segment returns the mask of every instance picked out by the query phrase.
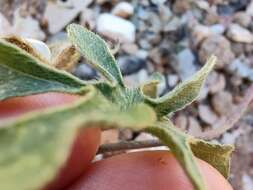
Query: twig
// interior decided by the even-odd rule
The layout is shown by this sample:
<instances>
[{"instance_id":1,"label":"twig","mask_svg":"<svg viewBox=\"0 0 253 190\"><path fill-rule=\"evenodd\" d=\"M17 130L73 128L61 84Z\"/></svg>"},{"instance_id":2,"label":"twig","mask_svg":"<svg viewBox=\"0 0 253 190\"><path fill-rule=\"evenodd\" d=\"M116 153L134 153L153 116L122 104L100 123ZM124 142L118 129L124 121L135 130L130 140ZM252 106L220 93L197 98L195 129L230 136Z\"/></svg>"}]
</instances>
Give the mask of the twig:
<instances>
[{"instance_id":1,"label":"twig","mask_svg":"<svg viewBox=\"0 0 253 190\"><path fill-rule=\"evenodd\" d=\"M241 117L247 109L247 108L253 99L253 83L246 91L246 92L242 100L230 113L226 115L224 119L223 119L215 125L213 130L211 130L201 133L198 137L209 140L220 136L227 131L234 127L236 123L240 120Z\"/></svg>"},{"instance_id":2,"label":"twig","mask_svg":"<svg viewBox=\"0 0 253 190\"><path fill-rule=\"evenodd\" d=\"M102 154L107 152L111 152L123 150L137 149L153 147L164 146L159 140L148 140L144 141L122 141L117 143L105 144L100 146L97 154Z\"/></svg>"}]
</instances>

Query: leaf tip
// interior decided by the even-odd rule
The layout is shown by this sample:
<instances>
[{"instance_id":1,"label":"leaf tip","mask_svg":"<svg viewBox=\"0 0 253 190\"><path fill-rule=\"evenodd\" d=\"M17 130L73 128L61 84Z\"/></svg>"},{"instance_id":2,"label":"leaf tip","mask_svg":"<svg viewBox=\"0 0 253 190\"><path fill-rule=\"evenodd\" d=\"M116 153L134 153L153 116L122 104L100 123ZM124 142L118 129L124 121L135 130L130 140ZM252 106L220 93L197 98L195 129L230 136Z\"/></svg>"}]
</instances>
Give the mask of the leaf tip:
<instances>
[{"instance_id":1,"label":"leaf tip","mask_svg":"<svg viewBox=\"0 0 253 190\"><path fill-rule=\"evenodd\" d=\"M213 68L216 64L217 62L217 57L215 55L211 55L207 60L207 61L204 67L202 68L205 68L207 71L208 74Z\"/></svg>"}]
</instances>

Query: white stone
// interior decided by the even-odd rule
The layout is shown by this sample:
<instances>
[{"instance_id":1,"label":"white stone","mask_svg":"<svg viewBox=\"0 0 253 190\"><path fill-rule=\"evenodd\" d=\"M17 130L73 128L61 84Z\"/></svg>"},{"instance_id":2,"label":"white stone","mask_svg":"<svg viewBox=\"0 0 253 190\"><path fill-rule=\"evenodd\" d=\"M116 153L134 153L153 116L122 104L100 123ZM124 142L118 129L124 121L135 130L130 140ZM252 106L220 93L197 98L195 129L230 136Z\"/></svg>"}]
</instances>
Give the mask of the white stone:
<instances>
[{"instance_id":1,"label":"white stone","mask_svg":"<svg viewBox=\"0 0 253 190\"><path fill-rule=\"evenodd\" d=\"M20 14L20 13L19 9L17 9L14 14L14 20L12 32L15 34L20 36L24 38L31 38L40 40L44 40L46 36L44 32L41 29L38 21L32 17L31 16L23 17Z\"/></svg>"},{"instance_id":2,"label":"white stone","mask_svg":"<svg viewBox=\"0 0 253 190\"><path fill-rule=\"evenodd\" d=\"M211 35L212 35L212 32L210 28L206 26L202 25L196 25L198 26L194 26L193 29L192 35L194 44L196 46L200 44L198 43L200 43L205 39Z\"/></svg>"},{"instance_id":3,"label":"white stone","mask_svg":"<svg viewBox=\"0 0 253 190\"><path fill-rule=\"evenodd\" d=\"M157 137L155 137L149 134L145 133L141 133L134 139L137 141L144 141L153 140L157 140ZM139 149L133 149L126 152L136 152L143 151L158 150L168 150L168 147L164 146L160 146L156 147L143 148Z\"/></svg>"},{"instance_id":4,"label":"white stone","mask_svg":"<svg viewBox=\"0 0 253 190\"><path fill-rule=\"evenodd\" d=\"M135 54L136 56L142 59L147 59L149 53L148 52L148 51L141 49L139 49Z\"/></svg>"},{"instance_id":5,"label":"white stone","mask_svg":"<svg viewBox=\"0 0 253 190\"><path fill-rule=\"evenodd\" d=\"M196 136L200 136L201 132L202 134L202 129L197 119L195 118L190 116L188 119L188 133L191 135Z\"/></svg>"},{"instance_id":6,"label":"white stone","mask_svg":"<svg viewBox=\"0 0 253 190\"><path fill-rule=\"evenodd\" d=\"M178 75L174 74L170 74L169 76L168 74L167 80L169 87L173 87L176 86L179 81L179 79Z\"/></svg>"},{"instance_id":7,"label":"white stone","mask_svg":"<svg viewBox=\"0 0 253 190\"><path fill-rule=\"evenodd\" d=\"M152 2L153 3L157 5L161 5L165 3L167 1L165 0L151 0Z\"/></svg>"},{"instance_id":8,"label":"white stone","mask_svg":"<svg viewBox=\"0 0 253 190\"><path fill-rule=\"evenodd\" d=\"M219 92L220 91L224 90L226 86L226 80L224 75L222 74L218 74L218 73L214 71L210 73L207 78L206 83L205 83L208 88L208 90L210 94L215 94Z\"/></svg>"},{"instance_id":9,"label":"white stone","mask_svg":"<svg viewBox=\"0 0 253 190\"><path fill-rule=\"evenodd\" d=\"M96 18L98 13L94 9L86 8L82 11L81 16L81 24L85 26L87 26L88 25L91 30L94 30L96 26Z\"/></svg>"},{"instance_id":10,"label":"white stone","mask_svg":"<svg viewBox=\"0 0 253 190\"><path fill-rule=\"evenodd\" d=\"M244 28L237 24L231 24L228 29L227 36L232 40L236 42L245 43L253 43L253 34L248 30Z\"/></svg>"},{"instance_id":11,"label":"white stone","mask_svg":"<svg viewBox=\"0 0 253 190\"><path fill-rule=\"evenodd\" d=\"M199 117L200 115L201 120L208 124L212 125L216 122L218 118L216 114L206 105L204 105L200 104L198 107L199 113Z\"/></svg>"},{"instance_id":12,"label":"white stone","mask_svg":"<svg viewBox=\"0 0 253 190\"><path fill-rule=\"evenodd\" d=\"M191 50L189 49L185 49L178 53L177 57L178 63L177 65L174 65L175 70L177 71L182 81L190 77L195 73L197 69L195 65L194 66L195 57Z\"/></svg>"},{"instance_id":13,"label":"white stone","mask_svg":"<svg viewBox=\"0 0 253 190\"><path fill-rule=\"evenodd\" d=\"M246 12L248 14L253 17L253 1L251 1L251 2L248 6Z\"/></svg>"},{"instance_id":14,"label":"white stone","mask_svg":"<svg viewBox=\"0 0 253 190\"><path fill-rule=\"evenodd\" d=\"M225 144L235 144L237 139L242 135L243 131L240 129L236 130L235 130L229 133L224 133L221 139L221 142Z\"/></svg>"},{"instance_id":15,"label":"white stone","mask_svg":"<svg viewBox=\"0 0 253 190\"><path fill-rule=\"evenodd\" d=\"M126 53L130 55L134 55L138 52L138 48L137 44L133 43L124 43L126 44L122 44L121 49Z\"/></svg>"},{"instance_id":16,"label":"white stone","mask_svg":"<svg viewBox=\"0 0 253 190\"><path fill-rule=\"evenodd\" d=\"M157 94L160 96L163 92L164 94L164 92L166 88L166 82L164 76L163 78L157 86Z\"/></svg>"},{"instance_id":17,"label":"white stone","mask_svg":"<svg viewBox=\"0 0 253 190\"><path fill-rule=\"evenodd\" d=\"M113 14L117 16L119 16L123 18L126 18L130 16L134 13L134 8L130 3L126 2L121 2L117 4L112 11L112 15Z\"/></svg>"},{"instance_id":18,"label":"white stone","mask_svg":"<svg viewBox=\"0 0 253 190\"><path fill-rule=\"evenodd\" d=\"M57 1L57 3L56 3L52 1L48 1L46 9L44 14L46 19L47 19L49 27L49 32L52 34L54 34L60 31L69 23L74 19L75 19L80 12L92 2L92 0L69 0L64 3L58 3L61 1Z\"/></svg>"},{"instance_id":19,"label":"white stone","mask_svg":"<svg viewBox=\"0 0 253 190\"><path fill-rule=\"evenodd\" d=\"M151 140L155 140L158 138L156 137L155 137L152 135L145 133L141 133L134 139L137 141L142 141Z\"/></svg>"},{"instance_id":20,"label":"white stone","mask_svg":"<svg viewBox=\"0 0 253 190\"><path fill-rule=\"evenodd\" d=\"M123 43L131 43L135 41L135 31L136 29L134 25L130 22L126 20L116 16L106 13L100 15L97 21L97 31L101 34L109 38L116 40L118 40Z\"/></svg>"},{"instance_id":21,"label":"white stone","mask_svg":"<svg viewBox=\"0 0 253 190\"><path fill-rule=\"evenodd\" d=\"M243 186L243 190L252 190L253 188L253 180L249 175L245 174L243 174L242 179Z\"/></svg>"},{"instance_id":22,"label":"white stone","mask_svg":"<svg viewBox=\"0 0 253 190\"><path fill-rule=\"evenodd\" d=\"M174 17L164 26L163 30L166 32L170 32L178 30L178 29L181 25L183 23L181 23L179 18L178 17Z\"/></svg>"},{"instance_id":23,"label":"white stone","mask_svg":"<svg viewBox=\"0 0 253 190\"><path fill-rule=\"evenodd\" d=\"M201 9L206 10L210 9L209 3L207 1L201 0L196 0L198 1L194 1L192 2L196 3L197 6Z\"/></svg>"},{"instance_id":24,"label":"white stone","mask_svg":"<svg viewBox=\"0 0 253 190\"><path fill-rule=\"evenodd\" d=\"M110 0L96 0L97 5L98 4L102 4L108 2L110 2Z\"/></svg>"},{"instance_id":25,"label":"white stone","mask_svg":"<svg viewBox=\"0 0 253 190\"><path fill-rule=\"evenodd\" d=\"M252 20L251 16L245 12L241 11L239 13L238 11L235 15L234 13L233 20L236 24L237 23L243 27L247 28L249 27Z\"/></svg>"},{"instance_id":26,"label":"white stone","mask_svg":"<svg viewBox=\"0 0 253 190\"><path fill-rule=\"evenodd\" d=\"M49 48L44 42L37 40L29 38L28 38L26 39L25 39L35 50L47 60L50 61L51 57L51 52Z\"/></svg>"},{"instance_id":27,"label":"white stone","mask_svg":"<svg viewBox=\"0 0 253 190\"><path fill-rule=\"evenodd\" d=\"M211 26L210 25L210 29L213 34L223 34L224 33L226 29L224 25L220 24L215 24Z\"/></svg>"},{"instance_id":28,"label":"white stone","mask_svg":"<svg viewBox=\"0 0 253 190\"><path fill-rule=\"evenodd\" d=\"M11 26L7 19L0 13L0 36L2 36L7 35L11 33Z\"/></svg>"},{"instance_id":29,"label":"white stone","mask_svg":"<svg viewBox=\"0 0 253 190\"><path fill-rule=\"evenodd\" d=\"M241 60L239 58L237 59L236 59L229 65L228 70L233 73L239 76L240 77L250 79L248 80L253 81L253 69L246 64Z\"/></svg>"},{"instance_id":30,"label":"white stone","mask_svg":"<svg viewBox=\"0 0 253 190\"><path fill-rule=\"evenodd\" d=\"M208 94L208 87L204 84L205 85L201 88L197 98L198 103L199 102L201 102L206 99L206 98Z\"/></svg>"},{"instance_id":31,"label":"white stone","mask_svg":"<svg viewBox=\"0 0 253 190\"><path fill-rule=\"evenodd\" d=\"M141 84L145 83L148 79L149 78L147 70L143 69L141 69L138 73L138 83Z\"/></svg>"},{"instance_id":32,"label":"white stone","mask_svg":"<svg viewBox=\"0 0 253 190\"><path fill-rule=\"evenodd\" d=\"M208 57L212 54L216 55L218 58L216 66L218 68L222 68L227 64L232 63L230 62L234 59L234 55L231 49L231 45L229 41L222 35L212 35L203 41L198 51L198 56L200 63L205 64L206 61Z\"/></svg>"}]
</instances>

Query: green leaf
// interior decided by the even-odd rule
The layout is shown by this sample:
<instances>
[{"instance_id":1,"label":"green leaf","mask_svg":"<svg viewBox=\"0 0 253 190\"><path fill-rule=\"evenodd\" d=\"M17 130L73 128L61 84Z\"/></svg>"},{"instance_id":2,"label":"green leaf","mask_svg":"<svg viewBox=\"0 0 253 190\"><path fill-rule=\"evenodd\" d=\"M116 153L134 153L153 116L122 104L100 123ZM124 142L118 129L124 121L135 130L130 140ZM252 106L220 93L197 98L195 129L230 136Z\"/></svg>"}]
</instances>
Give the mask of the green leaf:
<instances>
[{"instance_id":1,"label":"green leaf","mask_svg":"<svg viewBox=\"0 0 253 190\"><path fill-rule=\"evenodd\" d=\"M154 135L158 137L163 143L169 147L171 151L179 162L191 181L196 190L206 190L206 188L201 174L194 159L194 157L188 142L188 136L182 132L176 129L172 123L168 121L169 122L160 122L158 123L152 127L145 129L145 131Z\"/></svg>"},{"instance_id":2,"label":"green leaf","mask_svg":"<svg viewBox=\"0 0 253 190\"><path fill-rule=\"evenodd\" d=\"M145 102L153 107L156 111L158 115L159 116L163 116L171 113L181 109L188 105L194 101L198 95L201 88L208 74L212 69L214 66L216 62L216 57L212 56L202 68L191 78L178 85L177 87L170 92L164 96L156 99L148 98L150 97L145 96Z\"/></svg>"},{"instance_id":3,"label":"green leaf","mask_svg":"<svg viewBox=\"0 0 253 190\"><path fill-rule=\"evenodd\" d=\"M84 97L74 104L41 112L33 113L19 119L13 123L6 124L0 127L0 189L17 190L40 189L54 177L59 169L67 159L72 144L79 128L91 127L112 128L130 128L134 130L139 130L144 128L151 123L155 122L156 118L155 114L149 106L143 104L137 105L128 110L121 111L107 100L92 87Z\"/></svg>"},{"instance_id":4,"label":"green leaf","mask_svg":"<svg viewBox=\"0 0 253 190\"><path fill-rule=\"evenodd\" d=\"M199 139L193 138L192 137L189 141L191 148L191 149L195 156L207 162L215 168L226 178L228 177L230 170L230 164L231 154L234 149L234 147L230 145L225 145L210 143Z\"/></svg>"},{"instance_id":5,"label":"green leaf","mask_svg":"<svg viewBox=\"0 0 253 190\"><path fill-rule=\"evenodd\" d=\"M205 189L203 181L199 171L193 158L193 155L207 162L219 171L223 176L227 178L229 174L230 166L231 154L234 149L234 147L230 145L223 145L216 143L212 143L199 139L197 139L189 135L182 132L173 125L170 121L166 119L161 122L156 123L153 127L150 127L144 130L158 137L164 144L168 146L177 159L181 164L197 190L203 190Z\"/></svg>"},{"instance_id":6,"label":"green leaf","mask_svg":"<svg viewBox=\"0 0 253 190\"><path fill-rule=\"evenodd\" d=\"M113 103L117 105L121 110L124 110L130 108L135 105L140 103L144 103L143 98L143 97L139 88L119 88L116 86L112 87L112 86L106 83L97 83L96 86L97 90L98 88L102 94L109 100Z\"/></svg>"},{"instance_id":7,"label":"green leaf","mask_svg":"<svg viewBox=\"0 0 253 190\"><path fill-rule=\"evenodd\" d=\"M90 31L80 25L74 24L70 24L67 28L68 35L73 44L76 46L89 62L92 66L100 71L106 79L114 85L118 84L123 87L124 87L124 85L121 73L119 68L116 62L107 45L104 40L97 35Z\"/></svg>"},{"instance_id":8,"label":"green leaf","mask_svg":"<svg viewBox=\"0 0 253 190\"><path fill-rule=\"evenodd\" d=\"M6 99L11 97L22 96L47 92L58 92L77 93L81 94L84 90L86 83L69 74L66 72L57 70L50 66L41 62L36 58L29 54L23 50L5 41L0 40L0 100Z\"/></svg>"},{"instance_id":9,"label":"green leaf","mask_svg":"<svg viewBox=\"0 0 253 190\"><path fill-rule=\"evenodd\" d=\"M36 58L40 61L46 64L50 64L45 58L41 56L41 55L36 49L32 47L31 43L30 43L26 40L20 37L16 36L12 35L14 36L9 36L2 38L6 41L20 48L25 51L29 54Z\"/></svg>"},{"instance_id":10,"label":"green leaf","mask_svg":"<svg viewBox=\"0 0 253 190\"><path fill-rule=\"evenodd\" d=\"M147 96L151 98L156 98L157 96L158 85L160 82L164 80L163 74L162 76L160 73L156 72L154 73L153 73L147 82L141 86L142 91L145 96Z\"/></svg>"}]
</instances>

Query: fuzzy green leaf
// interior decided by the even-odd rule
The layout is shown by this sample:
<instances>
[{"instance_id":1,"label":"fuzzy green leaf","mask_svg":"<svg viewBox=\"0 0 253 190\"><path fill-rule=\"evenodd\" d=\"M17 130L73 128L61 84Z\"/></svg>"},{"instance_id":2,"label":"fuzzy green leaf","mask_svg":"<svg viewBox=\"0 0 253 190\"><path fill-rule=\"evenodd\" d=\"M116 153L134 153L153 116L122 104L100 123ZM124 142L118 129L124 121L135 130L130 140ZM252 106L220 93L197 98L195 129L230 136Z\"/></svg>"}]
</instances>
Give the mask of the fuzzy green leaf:
<instances>
[{"instance_id":1,"label":"fuzzy green leaf","mask_svg":"<svg viewBox=\"0 0 253 190\"><path fill-rule=\"evenodd\" d=\"M43 63L47 64L51 64L44 58L45 57L41 55L39 51L32 46L31 41L30 42L28 41L32 39L24 39L18 36L12 35L11 36L3 37L3 41L4 40L20 48L37 59ZM47 47L43 47L43 49L45 48L49 48ZM49 49L48 49L44 51L49 51Z\"/></svg>"},{"instance_id":2,"label":"fuzzy green leaf","mask_svg":"<svg viewBox=\"0 0 253 190\"><path fill-rule=\"evenodd\" d=\"M215 168L226 178L228 177L230 170L230 164L231 154L234 149L234 147L230 145L225 145L210 143L199 139L193 138L191 138L189 142L191 147L191 149L195 156L207 162Z\"/></svg>"},{"instance_id":3,"label":"fuzzy green leaf","mask_svg":"<svg viewBox=\"0 0 253 190\"><path fill-rule=\"evenodd\" d=\"M205 190L204 184L201 177L195 162L193 158L193 155L207 162L219 171L223 176L227 178L229 174L231 154L234 149L234 147L230 145L223 145L215 143L211 143L200 139L197 139L180 131L168 120L161 122L157 123L154 127L152 127L145 129L148 133L150 133L158 137L164 144L168 146L177 159L179 161L191 180L197 190Z\"/></svg>"},{"instance_id":4,"label":"fuzzy green leaf","mask_svg":"<svg viewBox=\"0 0 253 190\"><path fill-rule=\"evenodd\" d=\"M111 86L110 84L103 82L99 83L96 83L95 85L98 90L109 100L113 103L117 105L123 110L127 109L135 105L140 103L144 103L143 97L141 92L139 88L125 88L127 87L122 88L118 86Z\"/></svg>"},{"instance_id":5,"label":"fuzzy green leaf","mask_svg":"<svg viewBox=\"0 0 253 190\"><path fill-rule=\"evenodd\" d=\"M145 99L146 103L152 106L156 111L159 116L163 116L171 113L181 109L188 105L194 101L198 95L201 88L208 74L212 69L214 66L216 62L216 57L212 56L202 68L191 78L178 85L177 87L170 92L164 96L156 99L148 98L150 97L145 97Z\"/></svg>"},{"instance_id":6,"label":"fuzzy green leaf","mask_svg":"<svg viewBox=\"0 0 253 190\"><path fill-rule=\"evenodd\" d=\"M0 127L0 189L17 190L39 189L51 180L52 180L59 169L66 160L78 129L84 127L119 128L130 128L134 130L138 130L142 129L151 123L154 123L156 119L155 114L149 106L142 104L137 105L128 110L121 111L107 100L92 87L85 96L71 106L70 105L41 112L33 113L19 119L13 123L5 124Z\"/></svg>"},{"instance_id":7,"label":"fuzzy green leaf","mask_svg":"<svg viewBox=\"0 0 253 190\"><path fill-rule=\"evenodd\" d=\"M169 147L171 151L182 166L192 183L196 190L206 190L206 188L201 174L194 159L194 157L188 142L188 136L182 132L176 129L172 123L168 121L164 122L158 123L153 127L147 128L145 131L154 135L158 137L163 143Z\"/></svg>"},{"instance_id":8,"label":"fuzzy green leaf","mask_svg":"<svg viewBox=\"0 0 253 190\"><path fill-rule=\"evenodd\" d=\"M0 100L6 99L11 97L22 96L47 92L57 92L78 93L82 93L86 84L82 81L69 74L66 72L57 70L50 66L41 62L36 58L29 54L23 50L3 40L0 40Z\"/></svg>"},{"instance_id":9,"label":"fuzzy green leaf","mask_svg":"<svg viewBox=\"0 0 253 190\"><path fill-rule=\"evenodd\" d=\"M159 73L156 72L152 74L148 81L144 84L143 84L141 88L143 93L144 94L149 97L151 98L155 98L157 97L157 93L158 87L157 87L160 82L164 80L164 76Z\"/></svg>"},{"instance_id":10,"label":"fuzzy green leaf","mask_svg":"<svg viewBox=\"0 0 253 190\"><path fill-rule=\"evenodd\" d=\"M118 84L123 87L124 87L124 85L121 73L119 68L116 62L107 45L104 40L97 35L78 24L70 24L67 29L68 35L70 39L72 42L85 57L93 67L99 70L103 75L106 79L114 85Z\"/></svg>"}]
</instances>

